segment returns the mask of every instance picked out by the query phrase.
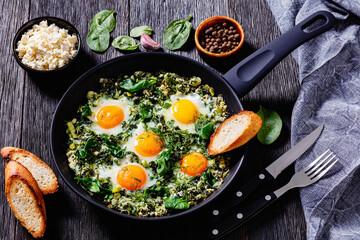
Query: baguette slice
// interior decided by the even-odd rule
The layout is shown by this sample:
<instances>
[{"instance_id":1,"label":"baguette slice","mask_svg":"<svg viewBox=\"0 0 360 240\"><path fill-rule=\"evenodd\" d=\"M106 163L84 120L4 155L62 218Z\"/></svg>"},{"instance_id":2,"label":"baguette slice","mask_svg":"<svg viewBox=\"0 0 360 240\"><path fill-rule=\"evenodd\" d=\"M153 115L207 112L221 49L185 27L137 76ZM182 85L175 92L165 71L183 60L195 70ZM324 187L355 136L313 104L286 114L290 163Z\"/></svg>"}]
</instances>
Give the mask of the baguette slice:
<instances>
[{"instance_id":1,"label":"baguette slice","mask_svg":"<svg viewBox=\"0 0 360 240\"><path fill-rule=\"evenodd\" d=\"M254 137L260 129L262 124L262 119L255 113L251 111L241 111L241 112L232 116L224 121L216 130L212 135L208 147L208 152L210 155L214 155L229 151L239 147L247 143L250 139Z\"/></svg>"},{"instance_id":2,"label":"baguette slice","mask_svg":"<svg viewBox=\"0 0 360 240\"><path fill-rule=\"evenodd\" d=\"M15 216L34 238L42 237L44 234L46 226L46 215L44 199L36 181L29 171L19 163L15 161L9 161L5 167L5 193L7 197L7 200Z\"/></svg>"},{"instance_id":3,"label":"baguette slice","mask_svg":"<svg viewBox=\"0 0 360 240\"><path fill-rule=\"evenodd\" d=\"M41 191L44 195L53 193L57 191L59 187L58 184L57 179L54 173L50 167L39 158L33 154L29 152L19 148L9 147L4 147L0 152L4 160L7 161L14 160L20 163L30 171L33 176L36 180L39 187Z\"/></svg>"}]
</instances>

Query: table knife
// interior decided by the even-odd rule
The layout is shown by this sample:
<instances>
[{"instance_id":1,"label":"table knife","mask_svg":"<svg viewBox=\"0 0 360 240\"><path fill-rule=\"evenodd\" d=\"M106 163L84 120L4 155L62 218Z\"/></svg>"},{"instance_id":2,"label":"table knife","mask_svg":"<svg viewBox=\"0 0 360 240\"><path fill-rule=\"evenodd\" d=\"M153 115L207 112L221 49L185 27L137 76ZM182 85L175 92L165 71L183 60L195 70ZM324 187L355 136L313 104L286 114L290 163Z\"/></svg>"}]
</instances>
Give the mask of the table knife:
<instances>
[{"instance_id":1,"label":"table knife","mask_svg":"<svg viewBox=\"0 0 360 240\"><path fill-rule=\"evenodd\" d=\"M214 221L218 220L221 214L225 212L241 202L257 188L261 183L265 181L269 181L274 179L286 168L298 158L309 148L310 148L320 135L323 129L324 125L322 124L309 134L293 147L272 163L263 170L257 174L255 176L233 193L232 197L226 200L226 203L222 203L221 209L213 209L212 213Z\"/></svg>"}]
</instances>

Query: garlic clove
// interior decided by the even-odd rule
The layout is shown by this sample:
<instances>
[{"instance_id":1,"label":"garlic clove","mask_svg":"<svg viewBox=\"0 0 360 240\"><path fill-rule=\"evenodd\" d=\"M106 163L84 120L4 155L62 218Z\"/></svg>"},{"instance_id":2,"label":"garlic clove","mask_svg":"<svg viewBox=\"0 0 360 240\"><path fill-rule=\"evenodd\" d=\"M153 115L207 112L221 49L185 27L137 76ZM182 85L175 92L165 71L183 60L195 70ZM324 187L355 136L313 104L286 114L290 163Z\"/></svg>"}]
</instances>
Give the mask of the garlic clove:
<instances>
[{"instance_id":1,"label":"garlic clove","mask_svg":"<svg viewBox=\"0 0 360 240\"><path fill-rule=\"evenodd\" d=\"M141 36L140 40L142 47L143 47L148 50L158 50L160 48L160 44L154 41L149 35L144 34L142 35Z\"/></svg>"}]
</instances>

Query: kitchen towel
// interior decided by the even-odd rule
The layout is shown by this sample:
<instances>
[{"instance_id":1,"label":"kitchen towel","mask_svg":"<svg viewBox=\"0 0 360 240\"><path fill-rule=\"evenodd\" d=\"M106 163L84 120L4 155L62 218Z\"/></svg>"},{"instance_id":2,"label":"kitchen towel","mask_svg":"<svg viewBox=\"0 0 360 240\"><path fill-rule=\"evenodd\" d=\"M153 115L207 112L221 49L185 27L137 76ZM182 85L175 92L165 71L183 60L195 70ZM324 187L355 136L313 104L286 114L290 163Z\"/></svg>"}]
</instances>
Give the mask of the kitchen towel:
<instances>
[{"instance_id":1,"label":"kitchen towel","mask_svg":"<svg viewBox=\"0 0 360 240\"><path fill-rule=\"evenodd\" d=\"M320 0L267 0L280 29L284 33L310 15L317 11L323 10L330 11L337 19L337 24L329 31L304 44L292 53L299 66L300 73L301 89L292 113L291 136L291 144L294 145L323 122L325 125L323 132L313 148L297 160L295 167L296 171L301 170L329 147L339 158L339 162L318 182L308 187L299 190L307 226L307 239L360 239L360 99L360 0L336 0L332 1Z\"/></svg>"}]
</instances>

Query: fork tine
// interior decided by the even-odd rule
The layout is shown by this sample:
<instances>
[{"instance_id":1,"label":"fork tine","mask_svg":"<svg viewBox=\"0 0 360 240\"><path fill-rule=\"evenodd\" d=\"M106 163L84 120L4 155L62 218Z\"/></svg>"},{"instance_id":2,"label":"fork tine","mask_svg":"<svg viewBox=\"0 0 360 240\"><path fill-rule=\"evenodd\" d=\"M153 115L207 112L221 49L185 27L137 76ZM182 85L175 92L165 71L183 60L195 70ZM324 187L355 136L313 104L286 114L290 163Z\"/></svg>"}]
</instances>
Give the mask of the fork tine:
<instances>
[{"instance_id":1,"label":"fork tine","mask_svg":"<svg viewBox=\"0 0 360 240\"><path fill-rule=\"evenodd\" d=\"M323 159L310 169L307 171L304 172L308 175L311 175L313 173L320 167L324 165L327 165L323 163L328 160L328 158L332 156L332 155L336 156L330 151L324 158L323 156Z\"/></svg>"},{"instance_id":2,"label":"fork tine","mask_svg":"<svg viewBox=\"0 0 360 240\"><path fill-rule=\"evenodd\" d=\"M322 159L324 155L328 153L330 150L331 149L328 149L315 160L302 170L305 172L312 168L318 161Z\"/></svg>"},{"instance_id":3,"label":"fork tine","mask_svg":"<svg viewBox=\"0 0 360 240\"><path fill-rule=\"evenodd\" d=\"M311 177L317 174L328 165L331 161L333 159L336 157L335 154L332 153L330 154L320 162L314 166L314 168L310 169L312 170L306 173L309 177Z\"/></svg>"},{"instance_id":4,"label":"fork tine","mask_svg":"<svg viewBox=\"0 0 360 240\"><path fill-rule=\"evenodd\" d=\"M312 178L316 175L326 167L327 167L330 162L331 164L331 161L337 156L333 154L333 156L328 160L324 163L324 160L315 167L313 168L316 170L312 171L310 172L312 173L307 173L307 175L311 178ZM325 161L327 159L326 157ZM330 157L329 155L328 157Z\"/></svg>"},{"instance_id":5,"label":"fork tine","mask_svg":"<svg viewBox=\"0 0 360 240\"><path fill-rule=\"evenodd\" d=\"M318 175L314 178L311 180L315 182L319 180L324 174L328 172L333 165L340 159L338 158L334 160L333 163L332 163Z\"/></svg>"}]
</instances>

